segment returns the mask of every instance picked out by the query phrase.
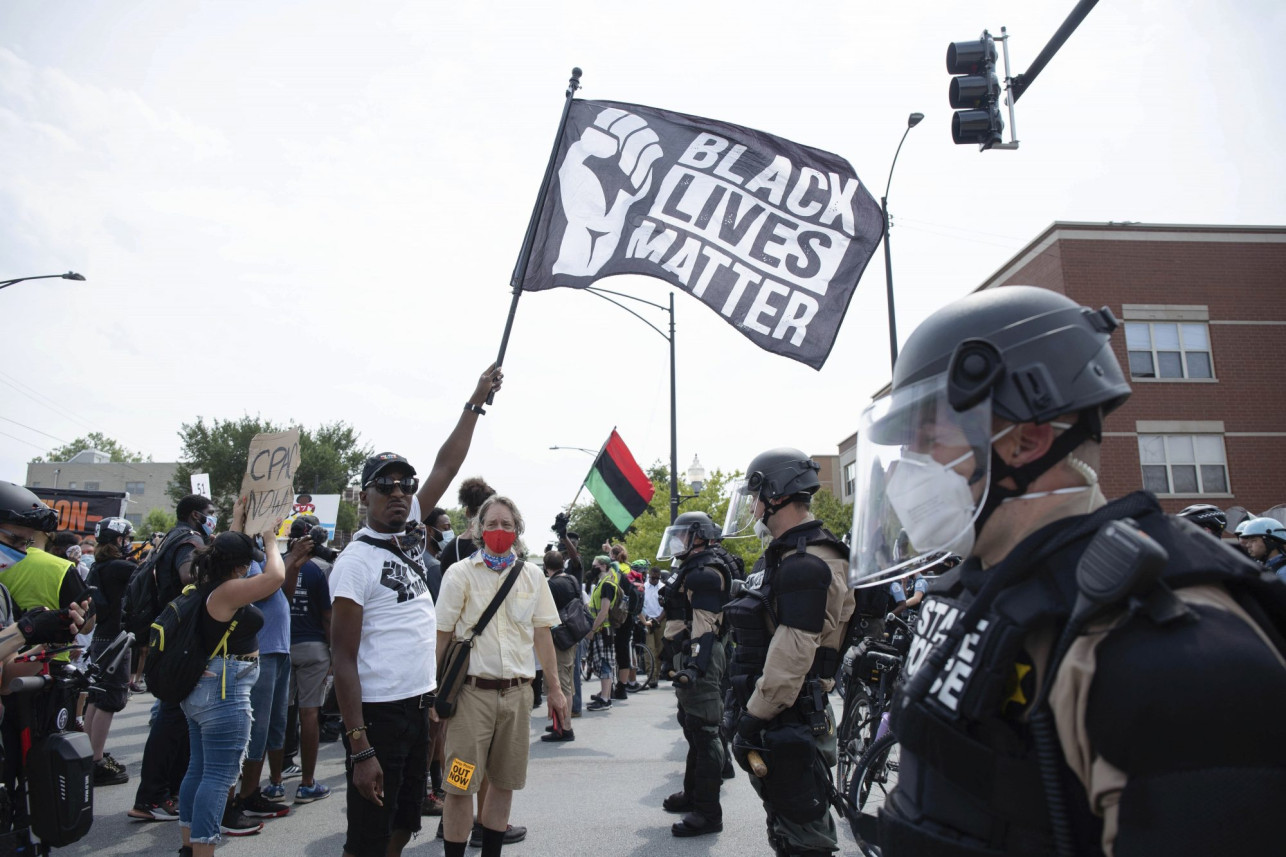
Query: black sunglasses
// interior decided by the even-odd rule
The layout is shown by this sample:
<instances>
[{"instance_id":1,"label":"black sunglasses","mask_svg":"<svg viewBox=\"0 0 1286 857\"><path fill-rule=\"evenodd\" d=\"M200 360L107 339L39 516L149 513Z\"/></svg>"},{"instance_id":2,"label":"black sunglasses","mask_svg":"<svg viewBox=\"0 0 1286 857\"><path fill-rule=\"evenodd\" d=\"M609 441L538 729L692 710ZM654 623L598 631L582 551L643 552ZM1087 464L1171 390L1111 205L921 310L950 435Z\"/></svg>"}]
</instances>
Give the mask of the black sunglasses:
<instances>
[{"instance_id":1,"label":"black sunglasses","mask_svg":"<svg viewBox=\"0 0 1286 857\"><path fill-rule=\"evenodd\" d=\"M367 487L374 487L381 495L392 495L395 487L400 487L403 494L414 495L418 487L418 479L414 477L405 477L401 479L383 476L374 478L369 482Z\"/></svg>"}]
</instances>

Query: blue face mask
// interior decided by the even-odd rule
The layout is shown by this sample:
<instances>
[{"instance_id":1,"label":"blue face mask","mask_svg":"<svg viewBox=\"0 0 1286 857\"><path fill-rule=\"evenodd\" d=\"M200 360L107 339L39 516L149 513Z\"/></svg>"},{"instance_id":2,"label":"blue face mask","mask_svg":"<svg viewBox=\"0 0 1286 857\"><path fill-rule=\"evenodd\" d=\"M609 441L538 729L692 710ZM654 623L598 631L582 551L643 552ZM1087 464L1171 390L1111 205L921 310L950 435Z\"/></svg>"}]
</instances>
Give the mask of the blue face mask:
<instances>
[{"instance_id":1,"label":"blue face mask","mask_svg":"<svg viewBox=\"0 0 1286 857\"><path fill-rule=\"evenodd\" d=\"M449 528L440 532L440 544L443 549L456 537L452 530Z\"/></svg>"},{"instance_id":2,"label":"blue face mask","mask_svg":"<svg viewBox=\"0 0 1286 857\"><path fill-rule=\"evenodd\" d=\"M0 543L0 570L6 569L20 561L26 557L26 552L20 549L12 547L6 544Z\"/></svg>"},{"instance_id":3,"label":"blue face mask","mask_svg":"<svg viewBox=\"0 0 1286 857\"><path fill-rule=\"evenodd\" d=\"M217 521L217 515L205 515L202 524L202 528L207 536L213 536Z\"/></svg>"}]
</instances>

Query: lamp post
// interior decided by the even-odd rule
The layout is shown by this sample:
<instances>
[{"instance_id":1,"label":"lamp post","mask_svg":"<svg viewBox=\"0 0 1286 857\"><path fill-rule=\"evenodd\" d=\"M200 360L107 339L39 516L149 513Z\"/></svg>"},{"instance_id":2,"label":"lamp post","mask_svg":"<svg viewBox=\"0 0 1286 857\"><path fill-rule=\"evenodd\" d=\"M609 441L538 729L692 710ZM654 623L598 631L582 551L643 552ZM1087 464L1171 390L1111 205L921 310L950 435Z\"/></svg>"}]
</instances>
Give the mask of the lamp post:
<instances>
[{"instance_id":1,"label":"lamp post","mask_svg":"<svg viewBox=\"0 0 1286 857\"><path fill-rule=\"evenodd\" d=\"M678 497L679 501L698 498L704 486L707 473L705 469L699 462L699 456L694 455L693 462L685 473L687 481L694 493L691 495L681 495Z\"/></svg>"},{"instance_id":2,"label":"lamp post","mask_svg":"<svg viewBox=\"0 0 1286 857\"><path fill-rule=\"evenodd\" d=\"M670 291L668 306L659 304L628 294L595 287L588 287L583 290L591 293L619 307L639 319L669 343L670 365L670 523L674 521L680 501L677 473L676 358L674 300L674 293ZM636 312L607 295L613 295L642 303L669 313L669 331L668 335Z\"/></svg>"},{"instance_id":3,"label":"lamp post","mask_svg":"<svg viewBox=\"0 0 1286 857\"><path fill-rule=\"evenodd\" d=\"M21 277L3 281L0 281L0 290L24 281L51 278L58 278L77 281L86 281L84 276L72 271L66 272L68 273L55 275L44 275Z\"/></svg>"},{"instance_id":4,"label":"lamp post","mask_svg":"<svg viewBox=\"0 0 1286 857\"><path fill-rule=\"evenodd\" d=\"M881 199L881 205L883 220L883 237L886 272L887 305L891 362L891 371L896 362L897 356L897 344L893 282L891 270L891 253L889 244L890 218L887 205L887 198L896 161L909 130L919 124L925 116L921 113L916 112L910 114L907 121L907 127L900 142L891 165L885 191Z\"/></svg>"},{"instance_id":5,"label":"lamp post","mask_svg":"<svg viewBox=\"0 0 1286 857\"><path fill-rule=\"evenodd\" d=\"M565 446L555 445L548 448L551 450L573 450L582 452L591 456L595 456L597 453L593 450L586 448L571 446Z\"/></svg>"}]
</instances>

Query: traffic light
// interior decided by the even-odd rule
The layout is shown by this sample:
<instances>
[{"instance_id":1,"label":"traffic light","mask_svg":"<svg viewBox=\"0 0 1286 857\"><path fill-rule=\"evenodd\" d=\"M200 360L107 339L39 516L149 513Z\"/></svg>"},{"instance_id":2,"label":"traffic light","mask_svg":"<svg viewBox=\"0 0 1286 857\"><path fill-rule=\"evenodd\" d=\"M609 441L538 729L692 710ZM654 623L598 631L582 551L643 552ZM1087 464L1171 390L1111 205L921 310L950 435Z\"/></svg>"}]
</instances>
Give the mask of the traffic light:
<instances>
[{"instance_id":1,"label":"traffic light","mask_svg":"<svg viewBox=\"0 0 1286 857\"><path fill-rule=\"evenodd\" d=\"M951 43L947 51L947 68L949 73L956 76L951 79L949 89L949 105L957 111L952 116L952 136L955 144L978 144L983 150L1001 143L1004 126L1000 111L1001 88L995 72L997 55L995 40L985 31L979 40Z\"/></svg>"}]
</instances>

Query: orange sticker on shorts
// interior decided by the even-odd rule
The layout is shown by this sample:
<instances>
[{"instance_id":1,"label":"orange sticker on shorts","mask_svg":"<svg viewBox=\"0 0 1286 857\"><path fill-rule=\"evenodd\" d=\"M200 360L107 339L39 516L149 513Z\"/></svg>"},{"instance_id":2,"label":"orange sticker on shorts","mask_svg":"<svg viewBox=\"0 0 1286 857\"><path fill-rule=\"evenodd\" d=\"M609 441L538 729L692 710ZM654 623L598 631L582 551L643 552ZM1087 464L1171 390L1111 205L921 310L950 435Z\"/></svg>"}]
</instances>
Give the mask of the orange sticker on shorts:
<instances>
[{"instance_id":1,"label":"orange sticker on shorts","mask_svg":"<svg viewBox=\"0 0 1286 857\"><path fill-rule=\"evenodd\" d=\"M469 764L458 759L453 759L451 763L447 778L447 783L456 787L462 790L468 790L476 766Z\"/></svg>"}]
</instances>

